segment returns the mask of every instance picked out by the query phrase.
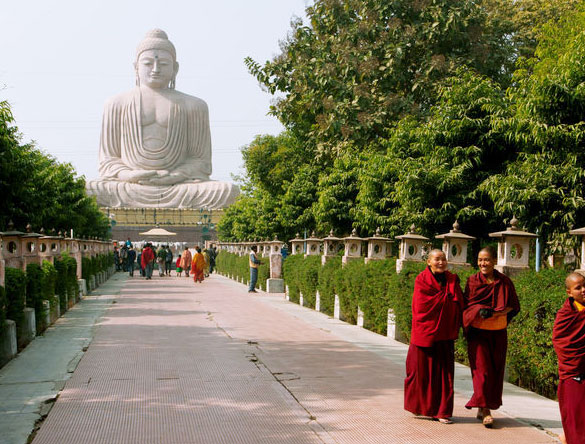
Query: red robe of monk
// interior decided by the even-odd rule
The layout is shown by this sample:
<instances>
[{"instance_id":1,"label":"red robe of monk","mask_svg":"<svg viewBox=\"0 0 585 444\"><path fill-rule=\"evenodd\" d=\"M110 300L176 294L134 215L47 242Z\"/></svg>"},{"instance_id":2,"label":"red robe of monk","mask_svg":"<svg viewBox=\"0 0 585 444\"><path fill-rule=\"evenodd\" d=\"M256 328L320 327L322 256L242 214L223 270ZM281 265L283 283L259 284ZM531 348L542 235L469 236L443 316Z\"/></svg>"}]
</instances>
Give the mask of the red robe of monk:
<instances>
[{"instance_id":1,"label":"red robe of monk","mask_svg":"<svg viewBox=\"0 0 585 444\"><path fill-rule=\"evenodd\" d=\"M511 309L506 318L510 319L521 310L513 282L506 276L494 269L494 281L489 283L481 272L469 277L464 294L465 307L463 314L463 324L466 331L468 346L468 354L472 375L474 394L465 407L469 409L474 407L496 409L502 405L502 396L507 347L507 319L503 318L498 329L486 329L479 326L482 321L479 312L481 308L491 309L496 313ZM490 323L495 324L491 321L483 321L486 325Z\"/></svg>"},{"instance_id":2,"label":"red robe of monk","mask_svg":"<svg viewBox=\"0 0 585 444\"><path fill-rule=\"evenodd\" d=\"M553 343L559 362L559 376L558 397L563 427L567 444L585 444L585 419L582 412L585 399L585 310L578 311L573 298L567 298L562 308L558 311L553 328Z\"/></svg>"},{"instance_id":3,"label":"red robe of monk","mask_svg":"<svg viewBox=\"0 0 585 444\"><path fill-rule=\"evenodd\" d=\"M448 418L453 415L454 340L458 337L461 322L461 314L463 299L458 276L447 271L437 277L445 282L443 286L427 267L415 280L412 307L412 324L411 341L407 357L406 370L404 409L413 413L438 418Z\"/></svg>"},{"instance_id":4,"label":"red robe of monk","mask_svg":"<svg viewBox=\"0 0 585 444\"><path fill-rule=\"evenodd\" d=\"M191 270L193 274L194 278L194 282L203 282L204 278L205 263L205 259L202 253L196 252L193 256Z\"/></svg>"},{"instance_id":5,"label":"red robe of monk","mask_svg":"<svg viewBox=\"0 0 585 444\"><path fill-rule=\"evenodd\" d=\"M141 257L141 265L143 269L145 269L147 264L153 261L155 257L153 250L149 247L145 247L142 252Z\"/></svg>"}]
</instances>

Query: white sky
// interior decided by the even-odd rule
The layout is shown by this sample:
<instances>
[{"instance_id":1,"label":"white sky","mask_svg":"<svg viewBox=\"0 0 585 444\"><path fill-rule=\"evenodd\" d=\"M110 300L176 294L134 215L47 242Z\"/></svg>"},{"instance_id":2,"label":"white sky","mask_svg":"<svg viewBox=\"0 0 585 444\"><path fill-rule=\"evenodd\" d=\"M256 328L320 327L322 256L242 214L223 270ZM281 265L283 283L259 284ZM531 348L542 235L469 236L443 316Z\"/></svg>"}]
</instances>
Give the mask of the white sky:
<instances>
[{"instance_id":1,"label":"white sky","mask_svg":"<svg viewBox=\"0 0 585 444\"><path fill-rule=\"evenodd\" d=\"M248 56L261 63L279 54L279 40L286 38L293 16L304 17L304 9L311 0L187 0L143 1L109 0L90 1L70 0L0 0L0 99L9 101L24 142L35 141L38 148L54 156L61 162L71 162L79 175L92 179L98 178L97 165L102 109L106 98L132 88L135 82L133 67L136 46L149 29L162 28L175 45L180 66L176 89L203 99L209 104L212 136L213 164L212 180L232 181L231 174L240 174L242 163L240 148L250 143L256 134L277 134L283 129L276 119L267 115L271 98L247 71L242 59Z\"/></svg>"}]
</instances>

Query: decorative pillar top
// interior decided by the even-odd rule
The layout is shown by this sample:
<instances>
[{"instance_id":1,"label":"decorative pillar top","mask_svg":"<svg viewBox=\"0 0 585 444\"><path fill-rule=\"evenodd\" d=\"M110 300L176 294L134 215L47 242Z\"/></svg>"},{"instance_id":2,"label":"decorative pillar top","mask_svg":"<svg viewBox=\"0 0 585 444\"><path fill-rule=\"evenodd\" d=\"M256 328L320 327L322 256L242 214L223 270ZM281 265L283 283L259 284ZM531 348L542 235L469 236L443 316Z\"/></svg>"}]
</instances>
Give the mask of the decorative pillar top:
<instances>
[{"instance_id":1,"label":"decorative pillar top","mask_svg":"<svg viewBox=\"0 0 585 444\"><path fill-rule=\"evenodd\" d=\"M490 237L498 239L498 261L497 268L504 271L504 267L519 268L529 268L529 248L530 240L539 236L535 234L518 229L518 220L513 217L508 228L504 231L489 233Z\"/></svg>"}]
</instances>

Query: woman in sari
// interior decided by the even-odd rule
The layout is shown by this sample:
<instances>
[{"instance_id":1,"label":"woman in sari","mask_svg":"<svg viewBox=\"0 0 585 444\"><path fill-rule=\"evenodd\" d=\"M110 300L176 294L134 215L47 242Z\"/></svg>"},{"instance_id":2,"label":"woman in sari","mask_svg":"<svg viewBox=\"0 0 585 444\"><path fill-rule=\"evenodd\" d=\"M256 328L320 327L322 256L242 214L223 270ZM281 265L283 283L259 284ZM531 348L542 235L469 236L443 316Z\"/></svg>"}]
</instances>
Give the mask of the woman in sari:
<instances>
[{"instance_id":1,"label":"woman in sari","mask_svg":"<svg viewBox=\"0 0 585 444\"><path fill-rule=\"evenodd\" d=\"M198 245L196 248L196 252L193 256L191 270L193 274L194 282L198 282L202 283L204 279L204 273L206 264L204 256L201 252L201 249Z\"/></svg>"}]
</instances>

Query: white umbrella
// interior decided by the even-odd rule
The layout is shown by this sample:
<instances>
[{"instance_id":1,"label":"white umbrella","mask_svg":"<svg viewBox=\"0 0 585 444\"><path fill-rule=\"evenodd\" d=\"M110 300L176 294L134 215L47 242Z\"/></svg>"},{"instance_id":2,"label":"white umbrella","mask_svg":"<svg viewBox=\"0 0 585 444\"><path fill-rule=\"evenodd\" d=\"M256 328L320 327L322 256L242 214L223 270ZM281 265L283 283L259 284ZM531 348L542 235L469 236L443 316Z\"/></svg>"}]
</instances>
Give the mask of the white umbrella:
<instances>
[{"instance_id":1,"label":"white umbrella","mask_svg":"<svg viewBox=\"0 0 585 444\"><path fill-rule=\"evenodd\" d=\"M148 231L139 233L140 235L149 236L172 236L176 235L176 233L167 231L163 228L157 227Z\"/></svg>"}]
</instances>

